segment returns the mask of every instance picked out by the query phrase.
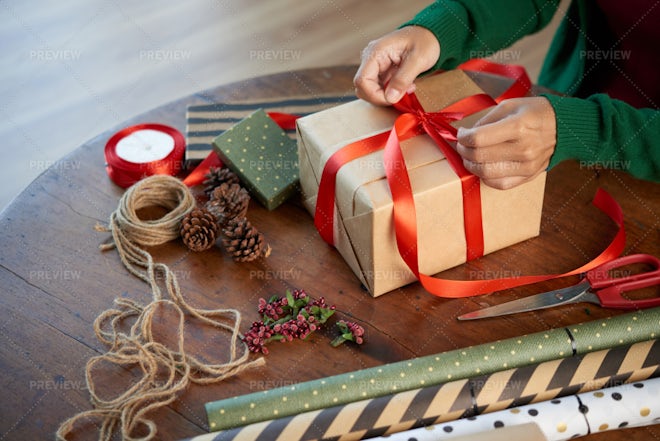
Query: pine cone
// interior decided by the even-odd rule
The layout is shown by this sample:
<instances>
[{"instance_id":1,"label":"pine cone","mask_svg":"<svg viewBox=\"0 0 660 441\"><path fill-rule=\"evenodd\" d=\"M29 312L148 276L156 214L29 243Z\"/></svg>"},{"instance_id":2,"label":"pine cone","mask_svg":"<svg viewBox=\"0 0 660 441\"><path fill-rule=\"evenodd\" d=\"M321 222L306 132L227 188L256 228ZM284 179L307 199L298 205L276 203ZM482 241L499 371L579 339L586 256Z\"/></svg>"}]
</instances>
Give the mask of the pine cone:
<instances>
[{"instance_id":1,"label":"pine cone","mask_svg":"<svg viewBox=\"0 0 660 441\"><path fill-rule=\"evenodd\" d=\"M213 214L204 209L194 209L183 218L180 230L183 242L190 250L198 252L206 250L212 247L217 239L218 229L217 220Z\"/></svg>"},{"instance_id":2,"label":"pine cone","mask_svg":"<svg viewBox=\"0 0 660 441\"><path fill-rule=\"evenodd\" d=\"M214 189L224 183L233 184L239 184L240 181L237 175L229 169L225 167L212 167L208 173L205 176L206 179L202 182L205 187L203 192L210 197Z\"/></svg>"},{"instance_id":3,"label":"pine cone","mask_svg":"<svg viewBox=\"0 0 660 441\"><path fill-rule=\"evenodd\" d=\"M206 205L206 209L213 214L216 218L220 227L226 225L228 221L234 218L246 216L250 199L248 192L238 184L234 183L222 183L211 192L210 199Z\"/></svg>"},{"instance_id":4,"label":"pine cone","mask_svg":"<svg viewBox=\"0 0 660 441\"><path fill-rule=\"evenodd\" d=\"M244 262L248 262L256 259L262 256L267 257L269 256L271 249L265 242L264 236L244 217L239 217L230 220L223 229L225 236L223 239L223 244L227 252L232 256L235 261Z\"/></svg>"}]
</instances>

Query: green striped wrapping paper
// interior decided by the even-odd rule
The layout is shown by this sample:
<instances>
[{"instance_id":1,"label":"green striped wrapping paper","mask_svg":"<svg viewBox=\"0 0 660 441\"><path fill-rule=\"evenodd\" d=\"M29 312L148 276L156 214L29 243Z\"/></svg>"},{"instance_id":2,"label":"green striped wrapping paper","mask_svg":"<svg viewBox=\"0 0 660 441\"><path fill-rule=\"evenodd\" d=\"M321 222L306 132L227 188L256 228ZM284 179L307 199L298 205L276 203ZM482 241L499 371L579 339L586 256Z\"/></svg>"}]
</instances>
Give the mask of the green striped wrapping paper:
<instances>
[{"instance_id":1,"label":"green striped wrapping paper","mask_svg":"<svg viewBox=\"0 0 660 441\"><path fill-rule=\"evenodd\" d=\"M387 434L497 411L504 409L650 378L660 376L660 340L650 340L627 346L621 346L584 355L560 359L472 378L412 390L296 415L195 437L193 441L275 441L354 440Z\"/></svg>"},{"instance_id":2,"label":"green striped wrapping paper","mask_svg":"<svg viewBox=\"0 0 660 441\"><path fill-rule=\"evenodd\" d=\"M294 385L207 403L206 408L211 430L216 431L272 420L315 410L319 410L405 391L417 389L544 362L654 339L660 330L660 307L620 315L616 317L530 334L525 336L498 341L347 373Z\"/></svg>"},{"instance_id":3,"label":"green striped wrapping paper","mask_svg":"<svg viewBox=\"0 0 660 441\"><path fill-rule=\"evenodd\" d=\"M186 117L186 147L185 160L191 162L204 159L212 150L212 141L219 135L247 117L256 110L260 108L267 112L278 112L304 116L356 99L353 95L338 96L334 95L316 95L312 97L284 97L259 100L191 105L187 108ZM295 139L295 130L286 130L289 136Z\"/></svg>"}]
</instances>

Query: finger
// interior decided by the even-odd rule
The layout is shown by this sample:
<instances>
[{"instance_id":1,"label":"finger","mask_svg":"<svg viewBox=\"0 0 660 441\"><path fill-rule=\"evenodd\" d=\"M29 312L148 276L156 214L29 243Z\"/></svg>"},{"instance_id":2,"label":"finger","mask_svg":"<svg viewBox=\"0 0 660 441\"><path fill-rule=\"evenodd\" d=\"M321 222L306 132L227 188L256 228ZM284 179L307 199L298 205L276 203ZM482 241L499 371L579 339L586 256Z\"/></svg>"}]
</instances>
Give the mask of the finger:
<instances>
[{"instance_id":1,"label":"finger","mask_svg":"<svg viewBox=\"0 0 660 441\"><path fill-rule=\"evenodd\" d=\"M417 59L412 53L405 53L398 67L393 73L386 88L385 95L386 98L389 103L393 104L397 102L402 98L404 94L414 89L414 82L418 75L425 70L417 60Z\"/></svg>"},{"instance_id":2,"label":"finger","mask_svg":"<svg viewBox=\"0 0 660 441\"><path fill-rule=\"evenodd\" d=\"M474 126L470 128L459 128L457 134L457 141L465 147L470 148L486 147L497 144L502 144L513 140L514 137L518 135L519 130L514 118L508 115L501 119L497 119L480 126Z\"/></svg>"},{"instance_id":3,"label":"finger","mask_svg":"<svg viewBox=\"0 0 660 441\"><path fill-rule=\"evenodd\" d=\"M464 159L463 164L468 171L482 179L496 179L508 177L521 177L528 178L533 177L546 170L549 164L549 158L541 157L531 161L501 161L481 163L469 161Z\"/></svg>"},{"instance_id":4,"label":"finger","mask_svg":"<svg viewBox=\"0 0 660 441\"><path fill-rule=\"evenodd\" d=\"M518 151L520 147L517 143L507 142L506 143L475 147L469 147L459 143L456 144L456 150L463 159L476 163L488 163L500 161L520 161L525 159L525 155Z\"/></svg>"},{"instance_id":5,"label":"finger","mask_svg":"<svg viewBox=\"0 0 660 441\"><path fill-rule=\"evenodd\" d=\"M389 104L385 96L385 92L381 78L381 73L379 63L373 58L367 58L360 66L354 78L354 83L356 90L356 95L360 98L378 105L385 105Z\"/></svg>"},{"instance_id":6,"label":"finger","mask_svg":"<svg viewBox=\"0 0 660 441\"><path fill-rule=\"evenodd\" d=\"M456 144L456 150L463 159L478 163L486 163L506 161L527 163L528 162L536 163L543 160L548 156L546 150L537 150L531 141L526 143L519 140L477 147L467 147L459 143Z\"/></svg>"},{"instance_id":7,"label":"finger","mask_svg":"<svg viewBox=\"0 0 660 441\"><path fill-rule=\"evenodd\" d=\"M490 179L482 179L481 181L486 185L493 188L501 190L507 190L518 186L531 181L535 179L541 172L540 170L539 172L531 176L512 176L500 178Z\"/></svg>"},{"instance_id":8,"label":"finger","mask_svg":"<svg viewBox=\"0 0 660 441\"><path fill-rule=\"evenodd\" d=\"M475 127L482 126L488 124L490 124L503 119L517 112L521 106L525 103L524 99L519 99L515 98L513 99L509 99L501 102L491 109L474 124Z\"/></svg>"},{"instance_id":9,"label":"finger","mask_svg":"<svg viewBox=\"0 0 660 441\"><path fill-rule=\"evenodd\" d=\"M525 165L519 162L511 161L505 161L481 163L464 160L464 166L468 171L482 179L497 179L516 176L526 176L532 171L526 171Z\"/></svg>"},{"instance_id":10,"label":"finger","mask_svg":"<svg viewBox=\"0 0 660 441\"><path fill-rule=\"evenodd\" d=\"M510 177L491 179L482 179L481 181L486 185L493 188L500 190L507 190L521 185L530 179L523 177L516 177Z\"/></svg>"}]
</instances>

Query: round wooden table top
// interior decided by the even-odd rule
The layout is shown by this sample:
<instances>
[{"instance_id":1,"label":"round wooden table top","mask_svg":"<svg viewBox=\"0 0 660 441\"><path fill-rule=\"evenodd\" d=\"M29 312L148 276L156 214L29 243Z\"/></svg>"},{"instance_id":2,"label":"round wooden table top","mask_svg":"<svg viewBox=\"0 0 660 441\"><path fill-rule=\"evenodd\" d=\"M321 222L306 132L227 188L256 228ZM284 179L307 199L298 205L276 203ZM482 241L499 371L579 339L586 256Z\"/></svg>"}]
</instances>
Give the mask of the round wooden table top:
<instances>
[{"instance_id":1,"label":"round wooden table top","mask_svg":"<svg viewBox=\"0 0 660 441\"><path fill-rule=\"evenodd\" d=\"M98 249L110 236L94 229L97 224L106 224L124 191L107 178L102 150L109 137L119 129L136 123L155 122L170 125L185 133L185 116L188 105L322 94L352 94L355 65L290 72L245 80L186 97L131 119L85 143L42 174L2 213L0 232L0 265L3 392L0 401L0 438L16 440L50 439L63 420L91 407L84 374L87 361L109 349L94 336L93 321L119 297L149 302L149 286L126 271L115 250L103 252ZM324 243L314 227L312 218L295 198L271 212L251 201L249 219L264 233L273 250L269 258L247 263L236 263L220 249L191 254L179 240L149 250L157 261L167 263L177 276L186 301L200 308L235 308L243 314L242 332L257 318L257 299L300 288L337 306L336 318L356 321L366 328L367 342L359 347L348 344L335 348L328 345L334 330L328 327L304 341L270 345L265 365L218 383L204 386L192 385L170 405L149 415L158 424L158 439L181 439L209 431L204 403L238 395L411 358L616 315L622 312L582 304L479 321L459 322L455 318L466 311L571 284L576 280L555 280L475 298L445 299L428 294L417 282L375 299L365 292L338 252ZM487 276L559 273L575 268L598 255L616 233L616 226L590 204L597 188L603 187L622 205L628 238L624 254L641 253L660 255L660 185L634 179L623 172L607 170L566 162L548 172L540 236L444 272L442 277L466 279L478 272ZM224 360L228 336L193 327L188 333L189 350L211 360ZM588 436L594 440L643 440L660 438L660 428L653 426ZM131 370L107 367L98 392L110 397L131 380ZM506 86L500 79L479 74L477 81L487 92L494 93ZM90 425L81 439L95 439L97 427Z\"/></svg>"}]
</instances>

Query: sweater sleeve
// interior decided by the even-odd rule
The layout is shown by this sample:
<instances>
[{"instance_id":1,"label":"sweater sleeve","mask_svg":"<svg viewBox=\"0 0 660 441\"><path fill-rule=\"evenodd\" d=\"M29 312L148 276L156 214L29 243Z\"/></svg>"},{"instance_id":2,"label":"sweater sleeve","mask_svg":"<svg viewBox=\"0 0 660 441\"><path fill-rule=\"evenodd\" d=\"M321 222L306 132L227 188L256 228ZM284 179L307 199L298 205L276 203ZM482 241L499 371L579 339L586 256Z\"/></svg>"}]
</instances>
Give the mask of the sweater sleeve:
<instances>
[{"instance_id":1,"label":"sweater sleeve","mask_svg":"<svg viewBox=\"0 0 660 441\"><path fill-rule=\"evenodd\" d=\"M660 133L660 111L653 109L637 109L619 100L613 99L604 94L597 94L584 99L544 94L555 110L557 125L557 141L555 150L550 163L551 167L566 159L575 159L584 167L600 166L606 168L623 170L638 178L660 182L660 149L657 144Z\"/></svg>"},{"instance_id":2,"label":"sweater sleeve","mask_svg":"<svg viewBox=\"0 0 660 441\"><path fill-rule=\"evenodd\" d=\"M508 47L526 35L539 31L549 23L557 9L560 0L492 0L488 1L478 0L436 0L433 4L422 10L411 20L401 26L415 25L427 28L434 34L440 43L441 51L440 57L434 69L451 69L467 59L486 57L501 49Z\"/></svg>"}]
</instances>

